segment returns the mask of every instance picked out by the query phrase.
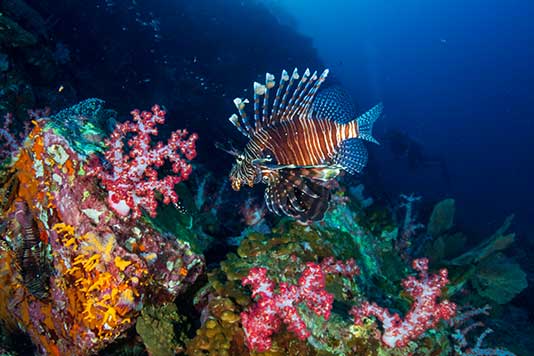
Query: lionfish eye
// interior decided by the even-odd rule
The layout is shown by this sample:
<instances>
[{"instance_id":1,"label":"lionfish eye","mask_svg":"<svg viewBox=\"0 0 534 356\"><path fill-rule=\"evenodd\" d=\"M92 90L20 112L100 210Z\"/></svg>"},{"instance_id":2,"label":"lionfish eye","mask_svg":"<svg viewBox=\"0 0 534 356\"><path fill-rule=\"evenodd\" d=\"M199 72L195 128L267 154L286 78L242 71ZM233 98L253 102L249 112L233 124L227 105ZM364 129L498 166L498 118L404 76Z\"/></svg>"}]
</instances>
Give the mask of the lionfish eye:
<instances>
[{"instance_id":1,"label":"lionfish eye","mask_svg":"<svg viewBox=\"0 0 534 356\"><path fill-rule=\"evenodd\" d=\"M242 155L238 155L237 158L237 163L242 163L243 159L244 161L244 156Z\"/></svg>"}]
</instances>

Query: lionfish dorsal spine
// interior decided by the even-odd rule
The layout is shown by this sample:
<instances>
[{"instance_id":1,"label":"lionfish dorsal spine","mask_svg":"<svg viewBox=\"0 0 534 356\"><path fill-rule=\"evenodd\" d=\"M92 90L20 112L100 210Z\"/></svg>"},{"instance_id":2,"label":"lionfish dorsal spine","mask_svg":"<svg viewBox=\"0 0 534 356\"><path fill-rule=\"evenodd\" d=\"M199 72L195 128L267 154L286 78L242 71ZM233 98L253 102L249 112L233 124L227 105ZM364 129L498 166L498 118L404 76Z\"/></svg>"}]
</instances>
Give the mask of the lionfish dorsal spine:
<instances>
[{"instance_id":1,"label":"lionfish dorsal spine","mask_svg":"<svg viewBox=\"0 0 534 356\"><path fill-rule=\"evenodd\" d=\"M327 68L318 78L316 70L312 75L308 68L301 77L296 67L290 76L286 70L283 70L281 76L271 109L269 105L270 92L276 85L275 76L266 72L265 84L254 82L253 86L254 98L254 121L250 122L245 111L245 107L249 102L247 99L235 98L234 103L240 115L233 114L229 119L231 122L242 134L248 138L252 137L263 128L277 122L290 120L295 117L306 113L309 109L320 86L329 73ZM292 84L297 81L296 87Z\"/></svg>"},{"instance_id":2,"label":"lionfish dorsal spine","mask_svg":"<svg viewBox=\"0 0 534 356\"><path fill-rule=\"evenodd\" d=\"M286 120L291 118L290 114L301 91L302 86L307 80L310 73L309 74L309 69L306 69L305 73L304 74L300 79L295 90L294 90L292 95L290 99L284 112L283 119Z\"/></svg>"},{"instance_id":3,"label":"lionfish dorsal spine","mask_svg":"<svg viewBox=\"0 0 534 356\"><path fill-rule=\"evenodd\" d=\"M260 97L265 94L266 90L265 86L257 82L254 82L253 86L254 98L253 97L254 104L254 119L255 131L259 130L261 126L260 119Z\"/></svg>"},{"instance_id":4,"label":"lionfish dorsal spine","mask_svg":"<svg viewBox=\"0 0 534 356\"><path fill-rule=\"evenodd\" d=\"M288 97L290 93L292 85L293 85L294 81L298 79L299 77L297 68L295 68L289 80L288 86L287 86L283 96L282 99L279 110L279 114L277 120L278 121L279 121L284 118L284 114Z\"/></svg>"},{"instance_id":5,"label":"lionfish dorsal spine","mask_svg":"<svg viewBox=\"0 0 534 356\"><path fill-rule=\"evenodd\" d=\"M311 80L314 80L314 84L310 91L307 93L304 101L299 112L297 112L297 116L308 111L309 110L318 90L323 82L325 81L327 76L328 76L329 70L325 69L321 75L317 78L315 73L315 79L313 75Z\"/></svg>"},{"instance_id":6,"label":"lionfish dorsal spine","mask_svg":"<svg viewBox=\"0 0 534 356\"><path fill-rule=\"evenodd\" d=\"M283 70L280 79L279 83L275 97L272 109L271 116L269 120L269 124L277 119L278 114L278 110L280 103L283 89L286 82L289 81L289 75L286 70Z\"/></svg>"},{"instance_id":7,"label":"lionfish dorsal spine","mask_svg":"<svg viewBox=\"0 0 534 356\"><path fill-rule=\"evenodd\" d=\"M266 87L264 97L262 111L262 121L265 126L268 124L268 120L269 114L268 112L269 108L269 90L273 88L275 85L275 76L269 73L266 73L265 86Z\"/></svg>"},{"instance_id":8,"label":"lionfish dorsal spine","mask_svg":"<svg viewBox=\"0 0 534 356\"><path fill-rule=\"evenodd\" d=\"M248 103L248 99L235 98L233 102L238 110L241 120L239 118L235 113L228 120L245 136L250 138L254 130L250 125L246 113L244 109L246 104Z\"/></svg>"},{"instance_id":9,"label":"lionfish dorsal spine","mask_svg":"<svg viewBox=\"0 0 534 356\"><path fill-rule=\"evenodd\" d=\"M291 112L289 113L289 117L297 116L301 113L306 109L306 101L310 92L310 88L317 78L317 74L316 70L310 77L309 75L309 71L308 69L303 77L303 80L306 76L307 82L303 90L299 94L295 103L293 104ZM308 74L307 77L306 73Z\"/></svg>"},{"instance_id":10,"label":"lionfish dorsal spine","mask_svg":"<svg viewBox=\"0 0 534 356\"><path fill-rule=\"evenodd\" d=\"M311 75L309 69L306 70L293 93L292 97L289 102L282 116L283 120L288 120L306 113L310 108L316 93L326 78L330 70L325 69L319 78L316 71Z\"/></svg>"},{"instance_id":11,"label":"lionfish dorsal spine","mask_svg":"<svg viewBox=\"0 0 534 356\"><path fill-rule=\"evenodd\" d=\"M249 135L246 131L242 126L237 115L236 114L232 114L229 119L230 122L237 128L239 132L243 134L244 136L249 137Z\"/></svg>"}]
</instances>

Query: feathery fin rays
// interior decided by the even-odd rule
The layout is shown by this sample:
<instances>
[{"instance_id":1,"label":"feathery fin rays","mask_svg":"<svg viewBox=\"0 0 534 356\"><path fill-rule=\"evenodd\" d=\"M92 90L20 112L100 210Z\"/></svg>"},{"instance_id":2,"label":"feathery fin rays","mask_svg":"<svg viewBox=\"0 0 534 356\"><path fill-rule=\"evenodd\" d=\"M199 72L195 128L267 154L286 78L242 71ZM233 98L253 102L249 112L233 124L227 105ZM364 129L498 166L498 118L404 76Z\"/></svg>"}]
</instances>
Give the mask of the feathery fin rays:
<instances>
[{"instance_id":1,"label":"feathery fin rays","mask_svg":"<svg viewBox=\"0 0 534 356\"><path fill-rule=\"evenodd\" d=\"M329 188L320 180L314 179L313 174L309 169L294 169L290 170L272 171L270 181L265 191L265 199L268 209L278 215L287 215L304 222L318 220L322 219L329 206L330 194Z\"/></svg>"},{"instance_id":2,"label":"feathery fin rays","mask_svg":"<svg viewBox=\"0 0 534 356\"><path fill-rule=\"evenodd\" d=\"M248 118L245 111L245 106L250 101L240 98L233 99L239 113L231 116L230 120L242 134L246 136L249 140L243 152L236 155L236 161L230 174L233 190L239 190L242 185L252 186L260 182L266 183L265 199L268 209L275 214L290 216L302 222L308 222L322 219L329 205L331 181L343 170L351 174L360 173L367 164L368 154L363 141L378 143L372 136L373 124L382 113L382 103L377 105L362 115L358 116L350 98L342 89L333 87L320 90L321 85L326 79L329 72L327 68L320 75L307 69L300 75L295 68L291 74L284 70L276 83L274 74L266 73L264 84L253 82L253 119Z\"/></svg>"},{"instance_id":3,"label":"feathery fin rays","mask_svg":"<svg viewBox=\"0 0 534 356\"><path fill-rule=\"evenodd\" d=\"M266 74L265 84L254 82L253 88L254 96L253 100L254 106L254 119L253 123L250 122L245 111L245 107L249 102L247 99L235 98L233 102L238 110L239 115L233 114L228 120L245 136L250 138L256 133L263 128L278 122L289 120L298 115L306 113L311 107L314 98L320 86L328 76L329 70L325 69L322 74L318 77L316 72L311 74L308 68L300 77L296 68L290 76L284 69L282 72L272 107L270 109L269 96L270 90L276 87L275 76L269 73ZM299 81L294 89L293 87L294 81ZM286 87L286 82L289 82Z\"/></svg>"}]
</instances>

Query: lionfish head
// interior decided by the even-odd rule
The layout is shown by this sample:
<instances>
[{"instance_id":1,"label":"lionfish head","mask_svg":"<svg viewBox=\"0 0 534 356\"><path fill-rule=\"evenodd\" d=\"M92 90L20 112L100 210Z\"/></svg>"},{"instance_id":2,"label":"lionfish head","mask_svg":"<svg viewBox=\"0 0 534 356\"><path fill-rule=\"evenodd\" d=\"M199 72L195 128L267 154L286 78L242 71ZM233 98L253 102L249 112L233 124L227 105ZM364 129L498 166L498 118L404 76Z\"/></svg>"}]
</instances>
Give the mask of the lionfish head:
<instances>
[{"instance_id":1,"label":"lionfish head","mask_svg":"<svg viewBox=\"0 0 534 356\"><path fill-rule=\"evenodd\" d=\"M250 160L247 160L243 154L238 154L240 155L236 155L236 161L233 166L229 176L233 190L239 191L242 185L247 185L251 187L258 182L261 177L259 170Z\"/></svg>"}]
</instances>

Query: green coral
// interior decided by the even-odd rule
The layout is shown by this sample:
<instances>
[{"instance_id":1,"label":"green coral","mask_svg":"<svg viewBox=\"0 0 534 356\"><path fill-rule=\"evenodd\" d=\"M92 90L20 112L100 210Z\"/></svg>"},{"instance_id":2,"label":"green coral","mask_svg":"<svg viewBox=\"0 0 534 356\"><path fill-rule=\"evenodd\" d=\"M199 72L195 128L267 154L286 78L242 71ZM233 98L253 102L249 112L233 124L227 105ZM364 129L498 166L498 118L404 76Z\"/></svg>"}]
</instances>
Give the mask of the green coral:
<instances>
[{"instance_id":1,"label":"green coral","mask_svg":"<svg viewBox=\"0 0 534 356\"><path fill-rule=\"evenodd\" d=\"M452 228L454 223L455 207L455 203L454 199L445 199L434 206L434 208L427 226L427 233L433 236L437 236L442 234Z\"/></svg>"},{"instance_id":2,"label":"green coral","mask_svg":"<svg viewBox=\"0 0 534 356\"><path fill-rule=\"evenodd\" d=\"M159 306L148 305L144 307L136 323L136 330L142 339L148 352L153 356L172 356L176 353L184 349L185 341L187 337L185 332L188 328L185 317L179 314L175 304L170 303Z\"/></svg>"},{"instance_id":3,"label":"green coral","mask_svg":"<svg viewBox=\"0 0 534 356\"><path fill-rule=\"evenodd\" d=\"M18 23L14 21L4 14L0 12L0 47L24 47L34 45L37 43L37 38L32 34L21 27Z\"/></svg>"},{"instance_id":4,"label":"green coral","mask_svg":"<svg viewBox=\"0 0 534 356\"><path fill-rule=\"evenodd\" d=\"M103 152L104 146L103 139L105 135L106 122L111 119L114 113L103 108L105 103L102 99L91 98L83 101L73 106L63 110L50 117L47 125L59 134L67 139L71 147L78 153L83 156L88 156L94 153L99 153Z\"/></svg>"},{"instance_id":5,"label":"green coral","mask_svg":"<svg viewBox=\"0 0 534 356\"><path fill-rule=\"evenodd\" d=\"M438 263L444 260L449 260L462 253L465 247L467 240L466 235L461 232L457 232L455 233L445 233L436 237L431 241L428 242L424 250L425 251L424 255L434 264Z\"/></svg>"},{"instance_id":6,"label":"green coral","mask_svg":"<svg viewBox=\"0 0 534 356\"><path fill-rule=\"evenodd\" d=\"M464 265L468 265L479 262L485 258L496 252L501 251L509 247L515 241L515 234L513 233L506 234L506 232L509 228L515 215L509 215L506 219L502 226L489 238L485 240L477 246L469 251L453 259L448 263L459 266Z\"/></svg>"},{"instance_id":7,"label":"green coral","mask_svg":"<svg viewBox=\"0 0 534 356\"><path fill-rule=\"evenodd\" d=\"M344 233L344 239L351 242L353 249L349 251L357 251L358 263L361 269L369 276L375 276L380 274L379 267L380 263L379 258L380 253L378 252L381 248L380 243L374 236L357 223L358 214L350 209L349 205L343 204L338 204L327 212L324 219L324 224L331 229ZM340 250L348 251L344 247Z\"/></svg>"},{"instance_id":8,"label":"green coral","mask_svg":"<svg viewBox=\"0 0 534 356\"><path fill-rule=\"evenodd\" d=\"M527 286L526 274L517 263L504 256L501 252L508 248L515 241L515 233L507 233L513 220L513 215L506 218L502 226L491 236L469 250L458 255L459 251L462 251L467 237L461 233L443 233L449 229L441 228L433 229L442 233L430 242L425 250L427 255L433 261L433 265L442 265L448 268L451 282L448 289L448 295L454 295L467 287L472 286L477 293L471 296L469 302L477 304L491 302L499 304L505 304L509 302ZM443 211L451 211L450 202L448 209L443 205L436 209L441 211L440 216L447 215ZM450 226L449 222L440 226ZM480 297L486 300L480 301Z\"/></svg>"},{"instance_id":9,"label":"green coral","mask_svg":"<svg viewBox=\"0 0 534 356\"><path fill-rule=\"evenodd\" d=\"M494 258L485 260L477 270L473 277L473 284L480 295L489 299L499 304L504 304L508 303L528 285L525 273L518 264L507 258L500 253Z\"/></svg>"},{"instance_id":10,"label":"green coral","mask_svg":"<svg viewBox=\"0 0 534 356\"><path fill-rule=\"evenodd\" d=\"M192 217L188 212L176 208L172 205L159 204L157 212L157 216L154 218L149 218L147 217L158 231L170 233L175 236L179 236L181 240L190 243L194 252L202 252L204 245L192 225ZM179 194L180 200L183 196ZM177 187L182 186L181 182Z\"/></svg>"}]
</instances>

